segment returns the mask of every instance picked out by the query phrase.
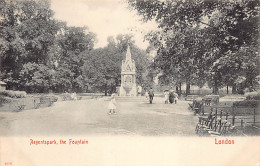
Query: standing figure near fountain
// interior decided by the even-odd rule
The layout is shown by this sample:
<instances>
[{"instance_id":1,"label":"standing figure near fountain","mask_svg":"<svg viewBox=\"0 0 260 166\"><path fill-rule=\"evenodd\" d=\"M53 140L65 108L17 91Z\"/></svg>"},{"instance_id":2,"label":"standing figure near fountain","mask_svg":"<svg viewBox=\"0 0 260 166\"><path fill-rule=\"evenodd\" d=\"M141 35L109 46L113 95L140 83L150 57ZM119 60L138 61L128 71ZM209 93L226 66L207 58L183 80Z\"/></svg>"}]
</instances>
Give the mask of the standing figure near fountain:
<instances>
[{"instance_id":1,"label":"standing figure near fountain","mask_svg":"<svg viewBox=\"0 0 260 166\"><path fill-rule=\"evenodd\" d=\"M169 98L169 91L167 90L164 91L164 96L165 104L168 104Z\"/></svg>"},{"instance_id":2,"label":"standing figure near fountain","mask_svg":"<svg viewBox=\"0 0 260 166\"><path fill-rule=\"evenodd\" d=\"M172 86L169 92L169 101L171 105L174 101L174 91Z\"/></svg>"},{"instance_id":3,"label":"standing figure near fountain","mask_svg":"<svg viewBox=\"0 0 260 166\"><path fill-rule=\"evenodd\" d=\"M154 94L154 92L152 88L151 88L148 93L149 95L150 103L151 105L153 100Z\"/></svg>"},{"instance_id":4,"label":"standing figure near fountain","mask_svg":"<svg viewBox=\"0 0 260 166\"><path fill-rule=\"evenodd\" d=\"M137 94L138 96L142 96L142 87L139 85L137 88Z\"/></svg>"}]
</instances>

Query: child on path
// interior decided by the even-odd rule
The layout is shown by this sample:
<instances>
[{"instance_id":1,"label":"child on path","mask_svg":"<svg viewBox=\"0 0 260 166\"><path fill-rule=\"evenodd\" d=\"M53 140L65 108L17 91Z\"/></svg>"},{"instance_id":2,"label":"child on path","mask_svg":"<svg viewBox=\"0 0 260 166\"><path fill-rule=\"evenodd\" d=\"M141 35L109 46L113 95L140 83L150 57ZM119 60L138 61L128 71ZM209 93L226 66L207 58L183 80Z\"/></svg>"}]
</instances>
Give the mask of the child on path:
<instances>
[{"instance_id":1,"label":"child on path","mask_svg":"<svg viewBox=\"0 0 260 166\"><path fill-rule=\"evenodd\" d=\"M113 93L111 96L111 99L108 105L109 114L116 114L115 109L116 111L116 103L115 96Z\"/></svg>"}]
</instances>

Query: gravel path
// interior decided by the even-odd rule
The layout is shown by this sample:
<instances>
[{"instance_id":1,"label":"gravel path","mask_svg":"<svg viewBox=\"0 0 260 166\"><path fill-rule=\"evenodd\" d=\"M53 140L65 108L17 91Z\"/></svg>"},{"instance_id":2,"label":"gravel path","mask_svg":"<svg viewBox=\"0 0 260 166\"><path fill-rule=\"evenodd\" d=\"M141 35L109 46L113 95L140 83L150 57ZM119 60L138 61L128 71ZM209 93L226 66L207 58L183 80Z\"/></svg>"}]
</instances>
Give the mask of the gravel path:
<instances>
[{"instance_id":1,"label":"gravel path","mask_svg":"<svg viewBox=\"0 0 260 166\"><path fill-rule=\"evenodd\" d=\"M195 134L194 129L198 119L192 112L188 110L188 102L184 101L179 101L178 104L163 104L163 98L156 97L152 105L142 101L138 102L118 102L117 110L118 114L116 115L108 115L108 110L106 109L108 101L102 99L98 99L74 101L57 102L51 107L32 110L25 110L21 112L0 112L0 122L1 130L0 135L5 136L20 136L43 135L57 136L58 135L108 135L128 135L151 136L171 136L175 135L180 136L194 136Z\"/></svg>"}]
</instances>

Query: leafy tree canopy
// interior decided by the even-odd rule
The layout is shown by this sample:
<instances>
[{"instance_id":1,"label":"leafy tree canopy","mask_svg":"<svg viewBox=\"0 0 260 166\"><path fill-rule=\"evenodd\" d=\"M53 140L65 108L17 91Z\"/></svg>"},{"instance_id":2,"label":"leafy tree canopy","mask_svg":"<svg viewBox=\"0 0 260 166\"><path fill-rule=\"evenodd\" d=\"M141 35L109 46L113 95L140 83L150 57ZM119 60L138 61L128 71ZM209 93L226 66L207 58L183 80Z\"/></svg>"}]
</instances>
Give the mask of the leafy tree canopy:
<instances>
[{"instance_id":1,"label":"leafy tree canopy","mask_svg":"<svg viewBox=\"0 0 260 166\"><path fill-rule=\"evenodd\" d=\"M259 75L259 54L258 50L259 36L259 1L255 0L241 1L231 1L227 0L223 1L193 0L181 1L183 0L169 1L161 1L157 0L153 1L139 0L141 1L128 0L129 6L137 11L142 16L144 21L155 19L159 25L160 30L147 34L147 39L157 48L157 55L155 64L162 73L161 77L165 83L166 79L177 82L185 82L189 85L190 83L201 86L206 82L214 88L214 93L218 93L218 88L227 85L232 85L236 84L236 80L244 76L246 79L245 87L253 87L256 76ZM251 61L244 61L244 59L254 59Z\"/></svg>"}]
</instances>

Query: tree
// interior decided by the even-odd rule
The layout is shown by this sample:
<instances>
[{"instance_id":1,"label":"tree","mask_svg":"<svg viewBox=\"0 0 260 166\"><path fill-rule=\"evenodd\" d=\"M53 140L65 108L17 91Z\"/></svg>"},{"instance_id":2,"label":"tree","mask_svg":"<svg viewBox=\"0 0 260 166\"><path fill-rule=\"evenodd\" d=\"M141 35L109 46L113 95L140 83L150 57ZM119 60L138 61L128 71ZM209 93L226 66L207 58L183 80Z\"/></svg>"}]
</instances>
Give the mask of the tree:
<instances>
[{"instance_id":1,"label":"tree","mask_svg":"<svg viewBox=\"0 0 260 166\"><path fill-rule=\"evenodd\" d=\"M29 62L33 62L41 64L46 64L48 58L47 54L48 50L48 47L52 45L54 39L59 27L56 21L52 19L53 13L50 9L49 2L43 0L38 2L31 0L25 0L23 1L6 1L2 2L1 10L1 14L4 18L1 24L0 38L2 42L0 43L2 52L1 57L1 70L4 74L4 78L7 82L9 86L18 87L19 79L19 73L22 69L24 64Z\"/></svg>"},{"instance_id":2,"label":"tree","mask_svg":"<svg viewBox=\"0 0 260 166\"><path fill-rule=\"evenodd\" d=\"M85 79L90 88L94 91L98 90L99 92L104 90L105 94L112 93L116 91L116 87L120 85L121 79L121 67L122 61L125 57L126 51L127 46L130 45L132 57L135 61L137 70L137 77L136 75L137 84L145 84L146 75L144 74L149 63L148 57L147 57L145 52L134 45L134 42L131 35L118 35L115 39L112 37L108 37L108 46L91 51L90 54L86 54L85 58L84 69L83 75L87 77Z\"/></svg>"},{"instance_id":3,"label":"tree","mask_svg":"<svg viewBox=\"0 0 260 166\"><path fill-rule=\"evenodd\" d=\"M83 70L84 58L85 55L89 54L89 52L93 49L96 38L95 34L91 32L86 32L87 28L85 27L69 27L65 26L62 30L61 34L57 35L56 42L57 43L54 47L53 52L57 48L59 48L59 52L57 54L53 53L53 54L55 58L54 59L58 61L59 65L70 70L73 74L73 77L70 78L70 83L71 81L72 87L71 88L75 91L84 91L86 90L84 78L82 70Z\"/></svg>"},{"instance_id":4,"label":"tree","mask_svg":"<svg viewBox=\"0 0 260 166\"><path fill-rule=\"evenodd\" d=\"M239 70L233 70L235 67L230 64L221 69L221 65L216 66L217 62L230 60L230 58L224 58L230 51L241 58L235 58L242 60L243 56L239 53L241 47L246 47L255 48L252 50L257 50L258 46L259 35L259 16L258 12L259 6L259 1L254 0L246 1L209 1L205 0L171 1L147 1L143 0L139 1L129 0L129 6L137 10L139 14L143 16L144 22L154 18L162 29L156 33L148 34L149 38L154 44L158 51L157 63L166 75L170 73L177 75L176 80L186 80L186 83L192 82L197 85L202 84L206 81L213 87L214 93L218 93L218 88L226 84L235 84L235 80L240 76L245 74L248 80L254 80L256 75L259 75L258 70L253 75L248 72L244 73ZM236 78L227 81L230 72L223 71L233 71L232 75ZM255 58L260 55L256 52L250 54ZM166 62L167 58L171 62ZM188 70L182 67L184 65ZM241 61L236 63L243 63Z\"/></svg>"},{"instance_id":5,"label":"tree","mask_svg":"<svg viewBox=\"0 0 260 166\"><path fill-rule=\"evenodd\" d=\"M67 89L73 89L76 91L85 90L85 83L82 75L83 59L84 54L80 52L92 50L95 42L95 35L91 32L87 31L87 27L69 27L63 22L58 21L53 18L53 12L50 8L50 3L46 0L24 0L20 1L16 0L11 1L3 0L0 5L1 10L0 11L4 19L0 24L1 72L2 79L4 79L8 84L8 88L15 89L26 90L30 92L46 92L50 89L57 91L63 91Z\"/></svg>"}]
</instances>

